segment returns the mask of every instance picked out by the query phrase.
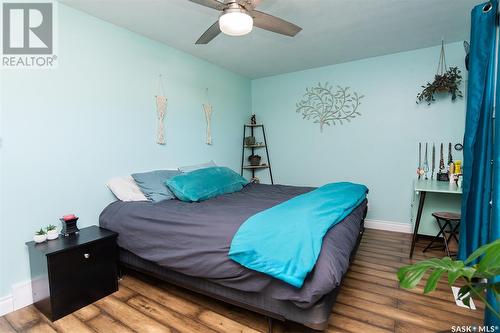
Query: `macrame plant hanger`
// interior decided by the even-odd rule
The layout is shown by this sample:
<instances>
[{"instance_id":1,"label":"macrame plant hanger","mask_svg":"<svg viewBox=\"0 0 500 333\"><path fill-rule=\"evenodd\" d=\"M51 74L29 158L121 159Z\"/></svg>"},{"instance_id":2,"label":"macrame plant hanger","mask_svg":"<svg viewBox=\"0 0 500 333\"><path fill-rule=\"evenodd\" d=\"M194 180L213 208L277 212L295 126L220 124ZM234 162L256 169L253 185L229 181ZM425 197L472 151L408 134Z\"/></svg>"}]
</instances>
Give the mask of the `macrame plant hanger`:
<instances>
[{"instance_id":1,"label":"macrame plant hanger","mask_svg":"<svg viewBox=\"0 0 500 333\"><path fill-rule=\"evenodd\" d=\"M165 139L165 135L164 122L166 113L167 103L167 97L166 97L162 79L161 73L158 78L157 94L155 97L156 102L157 120L157 141L156 139L157 144L164 145L166 144Z\"/></svg>"},{"instance_id":2,"label":"macrame plant hanger","mask_svg":"<svg viewBox=\"0 0 500 333\"><path fill-rule=\"evenodd\" d=\"M438 64L437 73L437 75L441 75L442 76L447 70L446 60L445 55L444 43L444 39L442 39L442 42L440 56Z\"/></svg>"},{"instance_id":3,"label":"macrame plant hanger","mask_svg":"<svg viewBox=\"0 0 500 333\"><path fill-rule=\"evenodd\" d=\"M211 121L211 116L213 112L213 108L211 104L209 102L209 97L208 88L206 88L206 101L207 102L202 105L204 114L205 114L206 124L206 144L208 145L212 145Z\"/></svg>"}]
</instances>

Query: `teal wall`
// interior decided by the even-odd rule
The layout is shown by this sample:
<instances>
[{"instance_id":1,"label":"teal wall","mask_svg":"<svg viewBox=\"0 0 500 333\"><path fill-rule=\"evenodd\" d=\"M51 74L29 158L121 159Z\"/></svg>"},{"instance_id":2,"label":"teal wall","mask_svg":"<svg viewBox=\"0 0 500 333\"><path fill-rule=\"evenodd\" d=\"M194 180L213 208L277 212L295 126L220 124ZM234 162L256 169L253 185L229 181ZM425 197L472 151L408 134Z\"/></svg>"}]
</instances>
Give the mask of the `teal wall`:
<instances>
[{"instance_id":1,"label":"teal wall","mask_svg":"<svg viewBox=\"0 0 500 333\"><path fill-rule=\"evenodd\" d=\"M114 198L104 185L110 177L129 174L135 171L144 171L212 160L238 170L241 150L241 125L250 113L250 81L219 67L64 6L59 5L59 68L54 70L20 71L1 71L1 162L0 297L10 293L11 284L29 279L29 266L24 242L29 241L37 228L58 222L57 218L66 213L74 213L80 216L80 226L97 224L99 212ZM155 145L156 115L153 97L156 93L157 77L162 73L168 101L166 124L166 146ZM201 105L205 99L205 87L209 87L209 98L214 107L212 119L213 146L205 145L205 121Z\"/></svg>"},{"instance_id":2,"label":"teal wall","mask_svg":"<svg viewBox=\"0 0 500 333\"><path fill-rule=\"evenodd\" d=\"M410 223L413 181L418 163L417 149L419 141L460 143L463 137L465 112L465 98L452 103L448 98L439 100L431 106L417 105L415 101L421 85L434 78L440 47L433 47L281 75L259 79L252 81L252 110L266 126L275 183L316 186L333 181L352 181L366 184L370 190L369 198L370 202L368 219L405 223ZM326 81L335 86L349 86L355 91L365 96L359 109L362 115L349 123L328 127L321 134L318 124L302 119L301 115L296 113L296 103L301 100L306 88ZM446 44L446 53L448 65L460 67L464 73L464 52L461 43ZM426 208L459 210L459 197L431 198ZM423 216L430 222L427 209ZM261 178L266 179L264 171ZM461 91L465 91L464 83Z\"/></svg>"},{"instance_id":3,"label":"teal wall","mask_svg":"<svg viewBox=\"0 0 500 333\"><path fill-rule=\"evenodd\" d=\"M142 171L212 160L235 169L239 168L241 148L241 125L253 111L266 126L276 183L300 185L320 185L326 182L348 180L367 184L370 189L370 219L409 223L411 215L412 181L417 163L416 146L419 141L461 141L464 127L464 101L441 100L430 107L415 104L415 97L421 84L432 78L439 53L439 48L424 49L260 79L252 81L209 63L64 6L59 5L59 67L54 70L22 71L0 71L0 136L2 140L0 151L0 297L9 294L11 285L29 279L29 267L24 242L30 240L36 228L57 222L58 217L69 212L79 214L81 226L96 224L99 213L113 198L103 184L111 177ZM350 87L366 96L359 110L362 116L343 126L326 127L320 134L318 125L304 120L295 111L295 103L300 100L304 90L321 81ZM163 75L168 101L166 125L166 146L155 145L156 120L153 100L159 74ZM214 107L213 122L213 146L205 145L205 122L202 111L206 87L210 87L209 98ZM463 51L460 43L447 45L448 64L463 66ZM458 209L458 198L430 197L428 209L445 205L449 209Z\"/></svg>"}]
</instances>

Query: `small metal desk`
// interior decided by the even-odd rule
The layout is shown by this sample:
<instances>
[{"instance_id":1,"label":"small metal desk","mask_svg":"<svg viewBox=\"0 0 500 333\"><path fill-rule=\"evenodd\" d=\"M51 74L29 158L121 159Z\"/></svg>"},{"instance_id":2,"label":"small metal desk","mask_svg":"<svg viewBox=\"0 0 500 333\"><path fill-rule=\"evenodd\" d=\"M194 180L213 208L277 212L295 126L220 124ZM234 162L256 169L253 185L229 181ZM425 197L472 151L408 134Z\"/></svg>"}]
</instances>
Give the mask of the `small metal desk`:
<instances>
[{"instance_id":1,"label":"small metal desk","mask_svg":"<svg viewBox=\"0 0 500 333\"><path fill-rule=\"evenodd\" d=\"M421 179L416 179L414 182L414 192L420 192L420 196L419 201L413 234L411 247L410 254L410 258L412 258L416 241L418 236L418 231L427 192L439 193L450 194L462 194L462 188L457 186L455 183L451 183L446 181L429 180Z\"/></svg>"}]
</instances>

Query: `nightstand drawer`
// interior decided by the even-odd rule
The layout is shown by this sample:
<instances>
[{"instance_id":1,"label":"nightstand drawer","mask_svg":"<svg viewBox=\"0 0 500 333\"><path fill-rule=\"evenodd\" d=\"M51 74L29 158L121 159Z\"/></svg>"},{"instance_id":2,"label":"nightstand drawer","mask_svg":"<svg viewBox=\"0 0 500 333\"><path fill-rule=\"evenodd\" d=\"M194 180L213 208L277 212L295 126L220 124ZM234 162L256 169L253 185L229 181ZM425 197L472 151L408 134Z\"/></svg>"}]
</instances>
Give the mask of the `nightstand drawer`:
<instances>
[{"instance_id":1,"label":"nightstand drawer","mask_svg":"<svg viewBox=\"0 0 500 333\"><path fill-rule=\"evenodd\" d=\"M52 297L52 305L53 317L59 317L68 314L117 290L117 250L114 238L108 238L90 243L47 256L48 262L50 286L50 293Z\"/></svg>"}]
</instances>

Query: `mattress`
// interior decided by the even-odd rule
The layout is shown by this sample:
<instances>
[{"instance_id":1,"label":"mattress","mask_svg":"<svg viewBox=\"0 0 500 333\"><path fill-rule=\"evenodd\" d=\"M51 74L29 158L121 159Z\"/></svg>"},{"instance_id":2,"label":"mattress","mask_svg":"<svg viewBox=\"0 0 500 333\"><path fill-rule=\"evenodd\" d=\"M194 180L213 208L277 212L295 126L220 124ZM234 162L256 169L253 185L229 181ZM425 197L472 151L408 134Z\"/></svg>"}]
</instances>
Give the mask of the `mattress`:
<instances>
[{"instance_id":1,"label":"mattress","mask_svg":"<svg viewBox=\"0 0 500 333\"><path fill-rule=\"evenodd\" d=\"M139 257L169 269L186 275L205 279L224 286L247 292L264 293L273 299L293 301L297 306L308 308L324 295L329 293L338 285L349 266L349 255L356 245L366 205L366 200L325 235L321 251L314 269L308 276L302 288L298 289L282 281L244 267L233 261L227 256L232 239L241 224L250 216L299 195L313 190L313 188L278 185L248 184L242 191L222 196L198 203L188 203L177 200L168 200L157 203L145 202L114 202L104 209L100 217L100 226L118 232L118 245Z\"/></svg>"}]
</instances>

